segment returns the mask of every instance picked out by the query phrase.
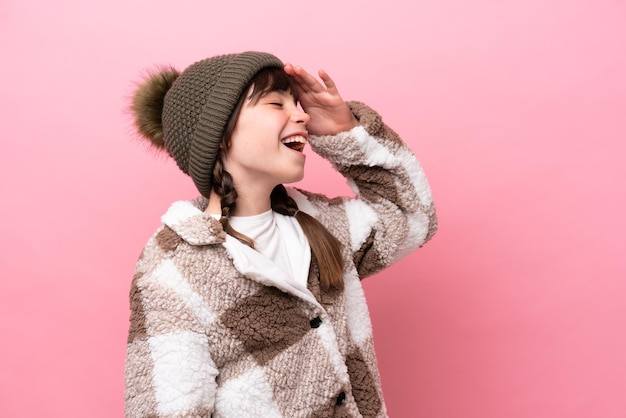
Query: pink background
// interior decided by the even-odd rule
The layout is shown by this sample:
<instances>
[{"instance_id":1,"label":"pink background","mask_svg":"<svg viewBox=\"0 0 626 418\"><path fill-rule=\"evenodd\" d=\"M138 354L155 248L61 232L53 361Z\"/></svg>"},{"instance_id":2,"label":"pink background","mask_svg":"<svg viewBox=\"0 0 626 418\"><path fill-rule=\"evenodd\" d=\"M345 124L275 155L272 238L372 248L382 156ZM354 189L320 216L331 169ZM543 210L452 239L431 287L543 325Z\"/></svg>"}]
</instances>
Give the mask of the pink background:
<instances>
[{"instance_id":1,"label":"pink background","mask_svg":"<svg viewBox=\"0 0 626 418\"><path fill-rule=\"evenodd\" d=\"M133 83L142 71L153 64L174 64L180 69L205 56L252 49L265 50L312 70L323 67L335 78L345 98L365 101L380 111L418 154L431 182L440 217L440 231L428 246L366 283L384 387L390 416L437 418L618 418L626 417L626 163L626 3L616 0L473 0L389 1L323 0L311 2L109 0L101 2L4 0L0 5L1 176L0 407L1 417L120 417L123 409L123 368L128 316L127 295L136 257L171 201L196 195L190 181L169 161L150 152L134 137L125 108ZM343 181L318 158L309 158L305 187L332 194L346 191Z\"/></svg>"}]
</instances>

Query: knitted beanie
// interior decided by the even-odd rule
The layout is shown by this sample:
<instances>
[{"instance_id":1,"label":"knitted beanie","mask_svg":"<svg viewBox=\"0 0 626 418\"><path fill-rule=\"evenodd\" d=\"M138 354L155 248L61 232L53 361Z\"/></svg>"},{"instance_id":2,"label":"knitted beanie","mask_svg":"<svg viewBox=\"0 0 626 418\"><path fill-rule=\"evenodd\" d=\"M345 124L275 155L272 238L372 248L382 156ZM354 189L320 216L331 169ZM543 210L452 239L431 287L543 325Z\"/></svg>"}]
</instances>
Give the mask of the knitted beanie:
<instances>
[{"instance_id":1,"label":"knitted beanie","mask_svg":"<svg viewBox=\"0 0 626 418\"><path fill-rule=\"evenodd\" d=\"M157 147L164 148L175 161L180 169L191 177L200 193L207 198L210 194L213 170L222 137L229 119L244 89L253 77L261 70L267 68L283 68L283 63L276 57L268 53L256 52L244 52L213 57L194 63L180 74L172 68L162 69L159 73L153 74L138 88L133 99L132 110L135 115L135 123L140 134L148 138Z\"/></svg>"}]
</instances>

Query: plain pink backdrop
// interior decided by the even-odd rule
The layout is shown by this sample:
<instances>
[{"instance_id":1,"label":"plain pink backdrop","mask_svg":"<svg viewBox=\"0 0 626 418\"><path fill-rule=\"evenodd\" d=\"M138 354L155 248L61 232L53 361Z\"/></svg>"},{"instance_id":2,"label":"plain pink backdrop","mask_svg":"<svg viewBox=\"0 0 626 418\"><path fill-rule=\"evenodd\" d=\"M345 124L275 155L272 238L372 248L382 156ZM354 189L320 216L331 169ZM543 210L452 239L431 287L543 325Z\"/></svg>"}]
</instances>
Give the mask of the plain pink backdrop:
<instances>
[{"instance_id":1,"label":"plain pink backdrop","mask_svg":"<svg viewBox=\"0 0 626 418\"><path fill-rule=\"evenodd\" d=\"M458 418L622 418L626 416L626 163L626 4L617 0L532 0L330 1L309 2L110 0L105 2L4 0L0 5L1 216L0 351L0 417L120 417L123 409L123 372L128 313L127 295L136 257L171 201L196 195L190 181L169 161L150 152L133 135L125 108L133 83L145 68L155 64L174 64L180 69L205 56L252 49L265 50L313 71L323 66L336 80L345 98L365 101L381 112L417 153L431 182L440 218L440 231L430 244L366 283L382 377L391 417ZM347 191L342 180L309 151L308 174L301 186L331 194Z\"/></svg>"}]
</instances>

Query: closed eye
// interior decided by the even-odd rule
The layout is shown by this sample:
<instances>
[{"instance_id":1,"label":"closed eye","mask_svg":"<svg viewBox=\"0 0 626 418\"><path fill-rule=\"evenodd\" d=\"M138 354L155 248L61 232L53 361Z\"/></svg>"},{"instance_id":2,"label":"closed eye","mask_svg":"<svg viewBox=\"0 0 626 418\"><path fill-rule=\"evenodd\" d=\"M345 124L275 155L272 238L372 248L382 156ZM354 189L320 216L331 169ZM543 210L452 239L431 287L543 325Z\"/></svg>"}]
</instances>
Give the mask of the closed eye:
<instances>
[{"instance_id":1,"label":"closed eye","mask_svg":"<svg viewBox=\"0 0 626 418\"><path fill-rule=\"evenodd\" d=\"M279 102L271 102L270 104L275 106L282 107L283 107L283 104Z\"/></svg>"}]
</instances>

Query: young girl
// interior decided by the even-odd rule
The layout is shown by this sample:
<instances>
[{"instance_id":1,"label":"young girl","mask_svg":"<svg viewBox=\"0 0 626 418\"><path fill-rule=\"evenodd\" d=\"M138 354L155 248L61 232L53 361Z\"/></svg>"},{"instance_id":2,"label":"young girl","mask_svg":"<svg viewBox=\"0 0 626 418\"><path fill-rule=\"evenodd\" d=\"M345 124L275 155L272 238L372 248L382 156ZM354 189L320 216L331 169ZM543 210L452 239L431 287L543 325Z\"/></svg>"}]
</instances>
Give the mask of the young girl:
<instances>
[{"instance_id":1,"label":"young girl","mask_svg":"<svg viewBox=\"0 0 626 418\"><path fill-rule=\"evenodd\" d=\"M151 74L138 86L132 104L137 130L154 145L167 151L183 172L189 175L202 196L194 200L175 202L162 217L162 223L139 257L131 291L131 316L126 363L125 413L127 417L386 417L386 412L374 350L370 320L360 280L383 269L426 242L436 230L436 218L429 187L420 166L406 144L382 122L380 115L362 103L343 101L332 79L323 71L318 72L323 84L310 74L267 53L247 52L200 60L181 73L168 67ZM331 198L282 186L303 179L307 144L345 176L357 197Z\"/></svg>"}]
</instances>

